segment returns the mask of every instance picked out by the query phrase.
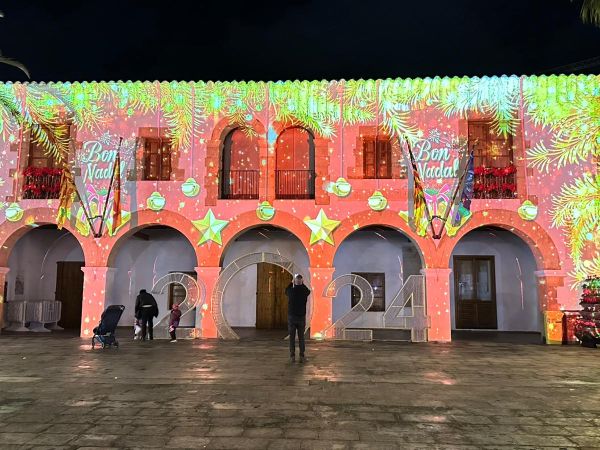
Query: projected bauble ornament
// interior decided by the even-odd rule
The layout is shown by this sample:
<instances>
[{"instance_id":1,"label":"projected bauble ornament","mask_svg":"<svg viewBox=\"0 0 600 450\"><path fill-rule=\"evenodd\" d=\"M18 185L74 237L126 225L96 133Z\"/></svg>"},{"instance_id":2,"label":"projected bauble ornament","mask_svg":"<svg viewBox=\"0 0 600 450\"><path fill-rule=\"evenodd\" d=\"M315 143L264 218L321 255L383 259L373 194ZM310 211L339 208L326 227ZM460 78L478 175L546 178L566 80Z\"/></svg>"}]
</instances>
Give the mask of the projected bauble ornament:
<instances>
[{"instance_id":1,"label":"projected bauble ornament","mask_svg":"<svg viewBox=\"0 0 600 450\"><path fill-rule=\"evenodd\" d=\"M350 184L345 178L341 177L336 180L332 187L332 191L336 196L341 197L347 197L350 193L352 188Z\"/></svg>"},{"instance_id":2,"label":"projected bauble ornament","mask_svg":"<svg viewBox=\"0 0 600 450\"><path fill-rule=\"evenodd\" d=\"M12 203L6 208L5 213L6 218L8 221L15 222L20 221L23 216L24 211L23 210L17 203Z\"/></svg>"},{"instance_id":3,"label":"projected bauble ornament","mask_svg":"<svg viewBox=\"0 0 600 450\"><path fill-rule=\"evenodd\" d=\"M147 203L148 208L154 211L158 211L162 210L165 206L166 204L166 200L161 194L157 192L153 192L148 198L146 203Z\"/></svg>"},{"instance_id":4,"label":"projected bauble ornament","mask_svg":"<svg viewBox=\"0 0 600 450\"><path fill-rule=\"evenodd\" d=\"M528 200L525 200L522 204L517 210L518 214L523 220L532 221L537 217L538 211L538 207Z\"/></svg>"},{"instance_id":5,"label":"projected bauble ornament","mask_svg":"<svg viewBox=\"0 0 600 450\"><path fill-rule=\"evenodd\" d=\"M387 206L387 200L380 191L376 191L369 197L368 202L368 204L371 209L375 211L380 211L384 210Z\"/></svg>"},{"instance_id":6,"label":"projected bauble ornament","mask_svg":"<svg viewBox=\"0 0 600 450\"><path fill-rule=\"evenodd\" d=\"M256 210L257 217L261 220L266 221L272 219L275 213L275 208L267 201L265 201L260 204Z\"/></svg>"},{"instance_id":7,"label":"projected bauble ornament","mask_svg":"<svg viewBox=\"0 0 600 450\"><path fill-rule=\"evenodd\" d=\"M194 197L198 195L200 191L200 185L193 179L195 178L189 178L181 185L181 189L184 195L188 197Z\"/></svg>"}]
</instances>

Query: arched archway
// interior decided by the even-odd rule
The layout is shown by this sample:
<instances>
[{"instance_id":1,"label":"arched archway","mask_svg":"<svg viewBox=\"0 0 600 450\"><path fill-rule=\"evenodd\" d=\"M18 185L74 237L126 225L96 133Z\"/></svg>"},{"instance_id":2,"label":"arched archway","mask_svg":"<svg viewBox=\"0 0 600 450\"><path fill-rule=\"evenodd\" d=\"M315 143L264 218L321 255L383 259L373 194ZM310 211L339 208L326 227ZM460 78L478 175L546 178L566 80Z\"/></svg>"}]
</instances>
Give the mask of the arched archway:
<instances>
[{"instance_id":1,"label":"arched archway","mask_svg":"<svg viewBox=\"0 0 600 450\"><path fill-rule=\"evenodd\" d=\"M58 326L71 331L79 330L81 325L84 275L82 269L86 263L83 247L75 235L66 229L58 230L55 224L46 224L24 229L20 229L4 242L13 244L5 249L7 253L6 264L9 270L6 279L6 302L24 302L61 301L61 315Z\"/></svg>"},{"instance_id":2,"label":"arched archway","mask_svg":"<svg viewBox=\"0 0 600 450\"><path fill-rule=\"evenodd\" d=\"M485 226L492 226L506 230L520 237L528 246L534 255L538 270L560 270L561 266L558 250L552 239L540 224L534 221L526 221L520 218L516 212L505 210L487 210L473 212L471 219L452 237L445 235L440 242L439 249L433 262L434 267L447 267L450 256L460 239L472 230Z\"/></svg>"},{"instance_id":3,"label":"arched archway","mask_svg":"<svg viewBox=\"0 0 600 450\"><path fill-rule=\"evenodd\" d=\"M275 150L276 154L275 175L275 194L277 199L313 199L315 195L315 138L312 132L306 128L298 126L286 127L278 136Z\"/></svg>"},{"instance_id":4,"label":"arched archway","mask_svg":"<svg viewBox=\"0 0 600 450\"><path fill-rule=\"evenodd\" d=\"M189 237L176 228L169 225L157 224L147 224L136 227L120 236L113 246L107 258L108 265L114 272L112 279L107 282L105 307L114 304L123 304L126 308L121 319L122 323L134 325L135 300L140 290L145 289L150 292L154 284L162 277L171 273L183 273L195 278L198 264L196 249ZM187 292L181 285L173 284L162 293L155 294L159 309L158 321L167 314L173 302L181 303ZM196 318L193 313L182 319L181 327L196 327ZM166 337L167 333L161 333L160 337Z\"/></svg>"},{"instance_id":5,"label":"arched archway","mask_svg":"<svg viewBox=\"0 0 600 450\"><path fill-rule=\"evenodd\" d=\"M386 210L379 212L370 210L366 210L354 214L343 220L335 231L335 247L329 247L324 251L330 254L331 262L340 245L351 235L358 230L375 226L390 228L397 231L406 237L414 246L417 250L423 266L429 267L433 265L435 256L437 251L435 245L431 239L426 239L419 236L411 229L405 220L400 217L397 213L391 210Z\"/></svg>"},{"instance_id":6,"label":"arched archway","mask_svg":"<svg viewBox=\"0 0 600 450\"><path fill-rule=\"evenodd\" d=\"M383 225L370 225L361 227L346 235L337 246L333 262L335 269L334 278L347 274L359 275L370 283L374 294L374 302L370 309L355 320L350 327L355 328L384 329L383 316L411 275L421 277L421 270L425 267L424 258L416 244L403 232L394 227ZM336 320L352 308L358 302L358 291L349 287L341 288L333 302L333 309L332 320ZM397 331L395 338L410 340L410 331Z\"/></svg>"},{"instance_id":7,"label":"arched archway","mask_svg":"<svg viewBox=\"0 0 600 450\"><path fill-rule=\"evenodd\" d=\"M7 265L9 256L15 244L20 238L33 229L43 226L56 226L56 210L48 208L32 208L26 210L21 220L16 222L5 221L0 227L0 267ZM91 240L85 239L73 228L69 222L66 222L63 228L72 234L78 242L84 253L86 261L95 261L99 252L97 245L91 245Z\"/></svg>"},{"instance_id":8,"label":"arched archway","mask_svg":"<svg viewBox=\"0 0 600 450\"><path fill-rule=\"evenodd\" d=\"M223 257L229 246L234 241L241 235L253 229L263 227L273 227L288 231L303 244L304 248L309 249L310 266L315 267L322 261L325 266L325 259L322 258L321 252L313 252L309 244L310 234L310 230L300 218L290 213L277 210L273 218L266 222L259 219L255 211L248 211L237 216L221 233L222 242L222 246L218 248L205 246L199 247L199 259L202 265L215 267L222 265Z\"/></svg>"},{"instance_id":9,"label":"arched archway","mask_svg":"<svg viewBox=\"0 0 600 450\"><path fill-rule=\"evenodd\" d=\"M219 333L224 337L234 337L236 333L243 336L256 335L256 330L264 330L259 333L264 335L284 337L287 324L287 300L285 296L285 289L291 282L292 273L301 273L307 284L310 284L309 256L303 243L292 233L286 229L270 225L264 225L246 229L229 242L223 251L220 264L224 268L213 291L218 297L212 299L212 310ZM229 327L235 329L234 335L228 331Z\"/></svg>"},{"instance_id":10,"label":"arched archway","mask_svg":"<svg viewBox=\"0 0 600 450\"><path fill-rule=\"evenodd\" d=\"M542 315L543 308L539 299L538 284L535 273L538 266L534 253L520 235L501 227L484 225L470 230L462 235L454 246L449 262L453 272L450 287L452 327L455 330L485 330L503 332L540 333L542 328ZM472 333L453 332L456 337L468 336Z\"/></svg>"},{"instance_id":11,"label":"arched archway","mask_svg":"<svg viewBox=\"0 0 600 450\"><path fill-rule=\"evenodd\" d=\"M196 261L200 261L201 255L201 248L196 245L200 237L198 230L192 226L190 219L176 212L165 210L161 211L160 214L150 210L139 210L132 214L131 221L120 229L114 237L102 237L104 246L99 246L103 253L100 261L105 262L108 267L113 266L113 260L123 242L136 233L146 228L155 226L172 228L184 236L194 250Z\"/></svg>"},{"instance_id":12,"label":"arched archway","mask_svg":"<svg viewBox=\"0 0 600 450\"><path fill-rule=\"evenodd\" d=\"M250 266L258 264L269 264L277 266L284 270L290 275L303 272L302 268L282 255L265 252L258 252L245 255L237 259L226 266L219 276L217 283L213 292L211 312L217 328L218 335L225 339L235 339L239 338L238 334L232 328L224 312L223 305L225 289L238 273ZM307 307L307 322L309 325L312 318L312 309L310 303ZM309 283L304 283L309 287Z\"/></svg>"}]
</instances>

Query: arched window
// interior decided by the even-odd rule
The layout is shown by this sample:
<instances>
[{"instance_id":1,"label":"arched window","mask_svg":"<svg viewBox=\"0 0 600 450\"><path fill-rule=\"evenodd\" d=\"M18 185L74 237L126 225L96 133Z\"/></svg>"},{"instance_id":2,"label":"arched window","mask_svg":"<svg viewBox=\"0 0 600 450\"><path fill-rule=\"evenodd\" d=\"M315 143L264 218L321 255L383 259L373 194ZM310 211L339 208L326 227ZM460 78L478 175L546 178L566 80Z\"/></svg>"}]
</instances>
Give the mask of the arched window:
<instances>
[{"instance_id":1,"label":"arched window","mask_svg":"<svg viewBox=\"0 0 600 450\"><path fill-rule=\"evenodd\" d=\"M223 143L221 171L221 198L228 199L258 199L259 195L259 173L260 169L259 160L259 148L256 135L249 130L244 130L237 128L229 132Z\"/></svg>"},{"instance_id":2,"label":"arched window","mask_svg":"<svg viewBox=\"0 0 600 450\"><path fill-rule=\"evenodd\" d=\"M315 157L314 136L309 130L299 127L286 128L279 136L276 145L276 197L280 199L313 199L315 195Z\"/></svg>"}]
</instances>

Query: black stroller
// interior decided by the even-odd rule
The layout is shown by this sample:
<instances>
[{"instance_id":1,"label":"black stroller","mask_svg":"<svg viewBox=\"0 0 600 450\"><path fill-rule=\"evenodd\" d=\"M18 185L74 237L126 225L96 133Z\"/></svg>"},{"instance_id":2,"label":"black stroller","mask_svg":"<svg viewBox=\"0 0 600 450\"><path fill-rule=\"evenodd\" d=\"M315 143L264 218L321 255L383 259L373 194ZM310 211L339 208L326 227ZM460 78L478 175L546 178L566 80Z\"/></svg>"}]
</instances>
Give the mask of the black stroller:
<instances>
[{"instance_id":1,"label":"black stroller","mask_svg":"<svg viewBox=\"0 0 600 450\"><path fill-rule=\"evenodd\" d=\"M118 323L125 308L123 305L110 305L103 313L99 325L93 329L92 345L92 349L95 348L96 342L100 344L102 348L114 346L118 348L119 344L116 339L115 334Z\"/></svg>"}]
</instances>

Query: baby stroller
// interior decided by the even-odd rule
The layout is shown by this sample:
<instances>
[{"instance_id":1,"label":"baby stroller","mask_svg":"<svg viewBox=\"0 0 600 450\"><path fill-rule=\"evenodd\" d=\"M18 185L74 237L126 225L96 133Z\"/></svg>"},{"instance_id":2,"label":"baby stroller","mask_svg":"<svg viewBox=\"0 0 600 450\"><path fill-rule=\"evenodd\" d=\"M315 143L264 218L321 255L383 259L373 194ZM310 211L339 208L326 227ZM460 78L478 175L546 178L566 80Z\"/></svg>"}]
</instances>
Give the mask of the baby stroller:
<instances>
[{"instance_id":1,"label":"baby stroller","mask_svg":"<svg viewBox=\"0 0 600 450\"><path fill-rule=\"evenodd\" d=\"M102 348L114 346L118 348L119 344L116 339L115 334L116 328L123 312L125 308L123 305L110 305L103 313L99 325L93 329L92 345L92 349L95 348L96 342L100 344Z\"/></svg>"}]
</instances>

